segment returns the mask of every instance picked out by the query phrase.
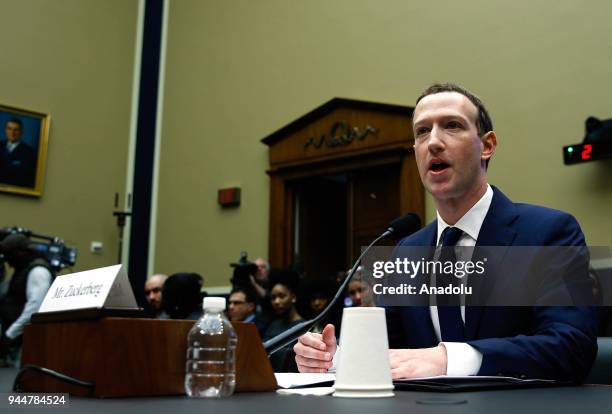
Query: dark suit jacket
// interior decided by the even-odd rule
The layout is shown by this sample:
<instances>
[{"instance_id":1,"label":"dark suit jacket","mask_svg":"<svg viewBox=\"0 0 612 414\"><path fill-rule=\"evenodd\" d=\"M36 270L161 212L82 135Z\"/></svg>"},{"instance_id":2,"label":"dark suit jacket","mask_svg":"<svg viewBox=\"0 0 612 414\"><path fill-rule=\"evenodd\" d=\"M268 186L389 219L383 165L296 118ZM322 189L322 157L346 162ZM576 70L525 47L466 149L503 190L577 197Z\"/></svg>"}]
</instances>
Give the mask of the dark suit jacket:
<instances>
[{"instance_id":1,"label":"dark suit jacket","mask_svg":"<svg viewBox=\"0 0 612 414\"><path fill-rule=\"evenodd\" d=\"M0 183L18 186L30 187L34 187L35 183L36 165L36 152L29 146L22 141L11 153L7 148L7 141L4 140L0 142Z\"/></svg>"},{"instance_id":2,"label":"dark suit jacket","mask_svg":"<svg viewBox=\"0 0 612 414\"><path fill-rule=\"evenodd\" d=\"M465 332L468 343L482 353L483 357L478 375L503 375L507 376L582 381L588 373L597 353L597 321L594 309L589 307L557 306L506 307L500 306L490 307L466 306ZM585 242L583 234L576 220L570 214L533 205L513 203L495 187L492 202L481 228L476 246L583 246ZM428 306L387 308L390 346L396 348L422 348L436 346L438 342L433 327ZM398 246L432 246L436 243L437 225L435 221L418 232L402 240ZM571 269L573 263L559 263L560 268ZM512 267L513 263L502 262L500 266ZM587 262L577 266L588 266Z\"/></svg>"}]
</instances>

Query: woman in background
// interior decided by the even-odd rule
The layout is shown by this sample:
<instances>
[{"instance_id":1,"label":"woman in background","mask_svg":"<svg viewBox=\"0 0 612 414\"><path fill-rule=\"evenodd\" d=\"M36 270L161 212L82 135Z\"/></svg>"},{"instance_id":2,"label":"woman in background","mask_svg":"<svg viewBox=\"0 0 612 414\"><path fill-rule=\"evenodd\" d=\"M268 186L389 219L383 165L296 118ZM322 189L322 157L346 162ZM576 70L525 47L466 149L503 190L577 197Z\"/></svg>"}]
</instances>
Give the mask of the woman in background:
<instances>
[{"instance_id":1,"label":"woman in background","mask_svg":"<svg viewBox=\"0 0 612 414\"><path fill-rule=\"evenodd\" d=\"M267 328L263 336L264 341L270 339L303 321L303 320L296 307L299 279L297 273L284 269L272 269L269 274L270 298L273 318ZM295 357L291 345L280 350L270 356L270 361L275 372L297 372L297 367L295 364Z\"/></svg>"},{"instance_id":2,"label":"woman in background","mask_svg":"<svg viewBox=\"0 0 612 414\"><path fill-rule=\"evenodd\" d=\"M282 269L272 269L269 274L270 288L270 301L273 313L273 318L264 334L264 340L270 339L297 324L303 320L296 307L297 295L297 291L299 283L298 275L290 270Z\"/></svg>"}]
</instances>

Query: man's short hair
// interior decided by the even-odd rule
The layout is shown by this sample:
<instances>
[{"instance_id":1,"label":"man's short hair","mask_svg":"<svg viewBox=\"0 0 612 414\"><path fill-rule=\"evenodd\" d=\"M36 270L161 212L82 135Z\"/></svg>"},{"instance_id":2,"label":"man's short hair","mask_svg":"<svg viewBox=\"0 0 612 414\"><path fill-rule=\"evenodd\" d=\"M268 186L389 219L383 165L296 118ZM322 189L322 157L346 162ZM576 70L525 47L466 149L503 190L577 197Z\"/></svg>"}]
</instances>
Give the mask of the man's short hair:
<instances>
[{"instance_id":1,"label":"man's short hair","mask_svg":"<svg viewBox=\"0 0 612 414\"><path fill-rule=\"evenodd\" d=\"M14 123L19 125L20 129L23 129L23 124L21 120L17 118L13 117L8 119L5 124L6 125L9 123Z\"/></svg>"},{"instance_id":2,"label":"man's short hair","mask_svg":"<svg viewBox=\"0 0 612 414\"><path fill-rule=\"evenodd\" d=\"M250 289L246 287L238 286L240 287L234 287L231 291L229 295L230 296L234 294L235 293L243 293L245 296L245 301L248 303L252 303L256 305L257 305L257 296L254 290L255 289Z\"/></svg>"},{"instance_id":3,"label":"man's short hair","mask_svg":"<svg viewBox=\"0 0 612 414\"><path fill-rule=\"evenodd\" d=\"M463 87L459 85L451 83L437 83L428 87L416 100L416 104L425 97L431 95L444 92L456 92L461 94L470 100L474 104L477 109L477 115L476 124L479 136L493 130L493 126L492 121L486 108L480 98Z\"/></svg>"}]
</instances>

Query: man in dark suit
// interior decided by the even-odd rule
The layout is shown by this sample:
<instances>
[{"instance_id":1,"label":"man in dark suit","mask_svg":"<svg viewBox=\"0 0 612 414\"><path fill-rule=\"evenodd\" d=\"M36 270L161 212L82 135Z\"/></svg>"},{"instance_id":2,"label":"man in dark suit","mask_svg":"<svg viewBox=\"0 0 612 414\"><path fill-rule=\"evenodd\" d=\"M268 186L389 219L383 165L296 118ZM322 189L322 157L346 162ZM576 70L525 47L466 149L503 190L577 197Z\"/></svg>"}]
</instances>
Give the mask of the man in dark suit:
<instances>
[{"instance_id":1,"label":"man in dark suit","mask_svg":"<svg viewBox=\"0 0 612 414\"><path fill-rule=\"evenodd\" d=\"M26 187L34 187L35 183L36 163L36 152L22 140L23 126L22 121L16 118L11 118L6 122L5 127L6 140L0 140L0 184L5 184Z\"/></svg>"},{"instance_id":2,"label":"man in dark suit","mask_svg":"<svg viewBox=\"0 0 612 414\"><path fill-rule=\"evenodd\" d=\"M564 212L523 204L514 204L498 190L488 184L486 172L490 160L496 148L497 140L489 115L480 99L465 89L453 84L437 84L430 87L418 98L413 117L416 162L423 185L432 194L437 210L437 220L400 242L400 246L498 246L585 246L584 237L576 220ZM430 305L388 309L388 326L391 345L400 348L389 351L393 379L440 375L498 375L580 381L585 378L596 355L596 318L592 308L571 306L537 306L537 299L531 307L437 306L437 301ZM320 335L310 333L301 337L294 348L300 372L322 372L331 367L337 347L333 325L328 325ZM586 273L586 259L566 264Z\"/></svg>"}]
</instances>

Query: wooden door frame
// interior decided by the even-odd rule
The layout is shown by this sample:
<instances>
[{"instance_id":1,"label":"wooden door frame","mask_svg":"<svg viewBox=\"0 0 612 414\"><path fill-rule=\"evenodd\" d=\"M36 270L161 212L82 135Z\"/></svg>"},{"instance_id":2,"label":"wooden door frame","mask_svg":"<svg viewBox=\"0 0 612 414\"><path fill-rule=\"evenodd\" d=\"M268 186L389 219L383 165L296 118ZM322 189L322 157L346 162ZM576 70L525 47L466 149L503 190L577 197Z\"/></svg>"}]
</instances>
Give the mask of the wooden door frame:
<instances>
[{"instance_id":1,"label":"wooden door frame","mask_svg":"<svg viewBox=\"0 0 612 414\"><path fill-rule=\"evenodd\" d=\"M270 200L268 257L270 262L275 266L286 267L291 265L293 260L294 240L294 208L295 193L290 183L293 180L337 173L344 173L372 167L393 164L400 164L399 194L401 213L414 212L424 221L424 192L415 162L412 141L398 145L376 149L371 149L366 153L346 155L341 153L335 158L322 161L306 162L289 166L273 168L266 172L270 175Z\"/></svg>"}]
</instances>

